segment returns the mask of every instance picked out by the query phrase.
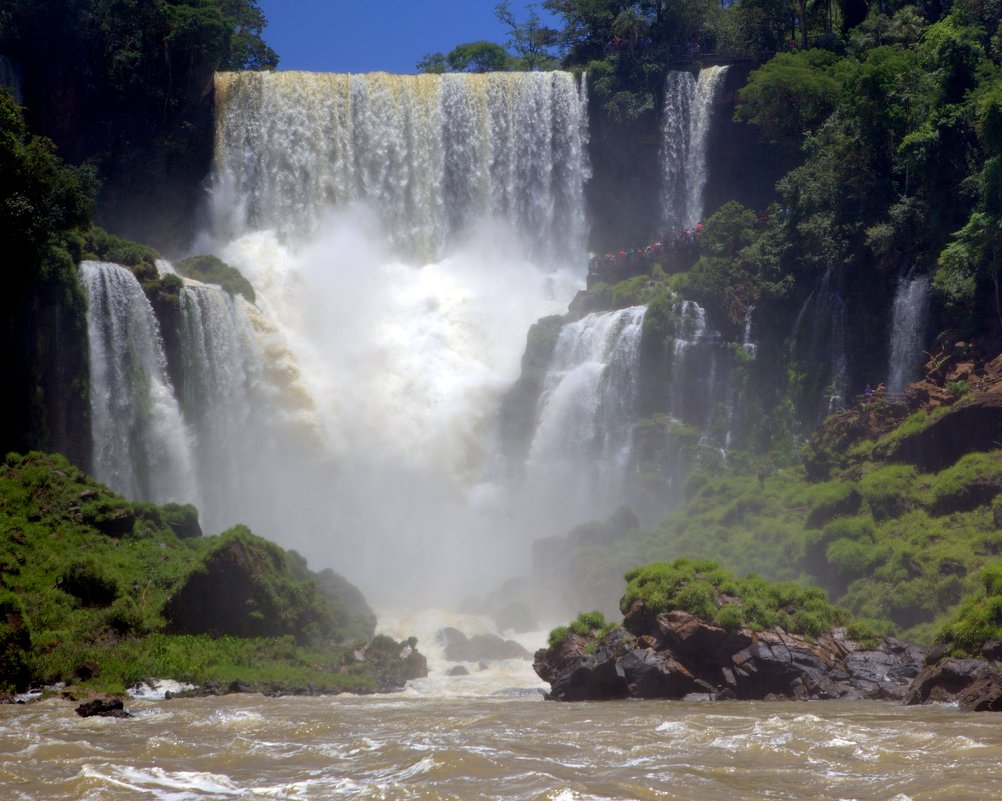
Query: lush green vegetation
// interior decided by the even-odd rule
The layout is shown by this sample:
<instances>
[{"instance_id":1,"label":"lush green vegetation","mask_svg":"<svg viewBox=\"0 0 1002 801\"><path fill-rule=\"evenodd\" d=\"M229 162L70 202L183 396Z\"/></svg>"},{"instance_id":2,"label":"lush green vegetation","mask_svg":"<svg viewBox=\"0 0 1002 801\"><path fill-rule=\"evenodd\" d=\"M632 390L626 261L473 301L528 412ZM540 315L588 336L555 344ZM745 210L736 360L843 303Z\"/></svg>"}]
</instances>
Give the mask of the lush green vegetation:
<instances>
[{"instance_id":1,"label":"lush green vegetation","mask_svg":"<svg viewBox=\"0 0 1002 801\"><path fill-rule=\"evenodd\" d=\"M76 277L75 263L82 256L84 231L88 230L95 192L94 173L91 169L68 167L56 156L52 141L30 134L18 108L6 90L0 89L0 250L3 254L4 291L0 295L0 371L5 389L0 395L0 448L61 447L75 459L86 459L89 437L86 415L69 410L86 406L87 368L85 301Z\"/></svg>"},{"instance_id":2,"label":"lush green vegetation","mask_svg":"<svg viewBox=\"0 0 1002 801\"><path fill-rule=\"evenodd\" d=\"M792 582L777 583L767 582L752 573L740 580L714 562L679 558L670 563L655 563L629 571L626 575L627 587L620 608L626 614L638 601L653 615L680 609L728 629L749 628L756 630L778 627L790 632L816 637L836 626L848 623L849 616L846 611L830 604L823 590L805 587Z\"/></svg>"},{"instance_id":3,"label":"lush green vegetation","mask_svg":"<svg viewBox=\"0 0 1002 801\"><path fill-rule=\"evenodd\" d=\"M887 628L881 624L854 618L848 610L831 604L823 590L790 582L769 582L752 573L740 579L713 561L678 558L669 563L657 562L626 572L627 586L621 602L621 610L627 617L624 625L630 626L629 614L638 603L642 605L645 616L681 611L694 615L705 621L733 631L744 628L754 631L778 628L815 639L836 627L845 626L851 639L870 644ZM598 611L580 614L569 626L558 626L549 633L549 647L559 647L573 634L589 641L591 648L615 626Z\"/></svg>"},{"instance_id":4,"label":"lush green vegetation","mask_svg":"<svg viewBox=\"0 0 1002 801\"><path fill-rule=\"evenodd\" d=\"M956 617L943 627L937 639L947 645L956 656L980 656L984 644L1002 642L1002 564L996 564L983 571L980 577L982 587L981 591L970 596L963 604Z\"/></svg>"},{"instance_id":5,"label":"lush green vegetation","mask_svg":"<svg viewBox=\"0 0 1002 801\"><path fill-rule=\"evenodd\" d=\"M254 289L248 280L237 270L213 255L191 256L176 264L176 269L179 274L206 283L219 285L230 295L240 294L252 304L255 300Z\"/></svg>"},{"instance_id":6,"label":"lush green vegetation","mask_svg":"<svg viewBox=\"0 0 1002 801\"><path fill-rule=\"evenodd\" d=\"M271 684L290 689L309 685L328 690L374 688L379 680L374 659L357 663L344 645L369 639L376 619L356 590L330 571L314 574L300 555L285 551L240 527L215 537L202 537L194 507L130 503L89 479L61 457L33 452L26 456L9 455L0 469L0 617L0 689L23 689L27 684L79 680L81 664L96 663L95 686L118 689L151 676L197 682L240 679L256 686ZM384 643L372 652L394 650Z\"/></svg>"},{"instance_id":7,"label":"lush green vegetation","mask_svg":"<svg viewBox=\"0 0 1002 801\"><path fill-rule=\"evenodd\" d=\"M277 57L260 37L266 22L256 0L128 0L6 0L0 4L0 52L18 62L23 76L26 112L31 129L56 141L64 158L75 164L96 163L102 180L97 219L117 233L163 246L184 247L189 239L201 181L208 172L212 146L212 74L219 69L262 69L276 66Z\"/></svg>"}]
</instances>

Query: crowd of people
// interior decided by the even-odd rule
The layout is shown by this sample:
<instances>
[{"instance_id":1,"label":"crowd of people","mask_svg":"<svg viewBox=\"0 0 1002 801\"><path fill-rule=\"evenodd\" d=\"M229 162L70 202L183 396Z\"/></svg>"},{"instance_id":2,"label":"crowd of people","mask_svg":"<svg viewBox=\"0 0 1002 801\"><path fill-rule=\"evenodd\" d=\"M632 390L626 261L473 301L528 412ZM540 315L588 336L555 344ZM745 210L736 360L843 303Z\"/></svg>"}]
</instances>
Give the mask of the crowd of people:
<instances>
[{"instance_id":1,"label":"crowd of people","mask_svg":"<svg viewBox=\"0 0 1002 801\"><path fill-rule=\"evenodd\" d=\"M703 225L700 221L695 227L679 229L674 235L668 234L642 248L631 248L593 256L590 263L590 269L593 273L604 267L620 267L641 262L647 263L652 261L662 253L680 250L689 250L697 248Z\"/></svg>"}]
</instances>

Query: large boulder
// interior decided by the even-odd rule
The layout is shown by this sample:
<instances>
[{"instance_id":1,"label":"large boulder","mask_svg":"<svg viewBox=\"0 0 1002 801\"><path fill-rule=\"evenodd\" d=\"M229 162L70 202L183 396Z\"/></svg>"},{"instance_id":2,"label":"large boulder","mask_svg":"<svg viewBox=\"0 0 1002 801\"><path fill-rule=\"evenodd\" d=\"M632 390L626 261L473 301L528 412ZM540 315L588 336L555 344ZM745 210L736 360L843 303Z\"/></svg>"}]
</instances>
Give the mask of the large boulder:
<instances>
[{"instance_id":1,"label":"large boulder","mask_svg":"<svg viewBox=\"0 0 1002 801\"><path fill-rule=\"evenodd\" d=\"M450 627L439 632L439 640L445 644L444 655L446 660L456 662L473 662L531 658L530 654L523 646L512 640L506 640L494 634L480 634L468 637L455 628Z\"/></svg>"},{"instance_id":2,"label":"large boulder","mask_svg":"<svg viewBox=\"0 0 1002 801\"><path fill-rule=\"evenodd\" d=\"M967 453L993 450L1002 439L1002 384L990 391L979 393L963 400L921 429L902 438L893 447L887 455L890 460L917 465L923 472L937 472L950 466Z\"/></svg>"},{"instance_id":3,"label":"large boulder","mask_svg":"<svg viewBox=\"0 0 1002 801\"><path fill-rule=\"evenodd\" d=\"M551 684L550 699L575 700L629 697L681 699L691 695L714 698L765 699L781 697L795 699L901 699L920 670L925 656L924 649L887 638L871 647L859 647L840 627L813 639L776 629L755 631L746 628L727 630L680 610L653 615L641 604L634 604L623 623L629 629L616 628L596 642L574 634L554 646L536 652L534 667L538 675Z\"/></svg>"},{"instance_id":4,"label":"large boulder","mask_svg":"<svg viewBox=\"0 0 1002 801\"><path fill-rule=\"evenodd\" d=\"M1002 674L996 664L981 659L946 657L928 664L915 679L904 698L904 703L909 705L931 703L957 703L963 711L1002 711Z\"/></svg>"},{"instance_id":5,"label":"large boulder","mask_svg":"<svg viewBox=\"0 0 1002 801\"><path fill-rule=\"evenodd\" d=\"M170 633L206 634L218 636L265 637L293 635L300 643L321 643L337 638L338 627L334 611L318 592L312 583L299 581L290 573L285 552L278 546L254 535L246 527L238 526L220 537L201 562L188 575L164 607Z\"/></svg>"}]
</instances>

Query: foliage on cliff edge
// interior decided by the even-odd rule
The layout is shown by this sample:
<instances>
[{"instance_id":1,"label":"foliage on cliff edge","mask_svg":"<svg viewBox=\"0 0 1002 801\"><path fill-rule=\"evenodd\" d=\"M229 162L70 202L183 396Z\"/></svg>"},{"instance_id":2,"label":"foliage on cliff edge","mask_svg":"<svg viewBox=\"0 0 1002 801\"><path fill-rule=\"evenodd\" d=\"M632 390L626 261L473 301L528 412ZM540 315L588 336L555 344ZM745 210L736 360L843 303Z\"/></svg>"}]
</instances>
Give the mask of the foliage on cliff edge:
<instances>
[{"instance_id":1,"label":"foliage on cliff edge","mask_svg":"<svg viewBox=\"0 0 1002 801\"><path fill-rule=\"evenodd\" d=\"M341 644L370 638L375 618L356 590L332 575L311 573L300 555L290 554L241 526L219 536L201 537L194 507L128 502L87 477L61 457L32 452L26 456L10 454L0 468L0 606L6 626L0 628L0 688L24 689L25 684L79 681L80 666L92 662L100 669L94 680L116 688L154 676L200 682L212 677L295 682L329 688L366 686L365 666L349 668Z\"/></svg>"}]
</instances>

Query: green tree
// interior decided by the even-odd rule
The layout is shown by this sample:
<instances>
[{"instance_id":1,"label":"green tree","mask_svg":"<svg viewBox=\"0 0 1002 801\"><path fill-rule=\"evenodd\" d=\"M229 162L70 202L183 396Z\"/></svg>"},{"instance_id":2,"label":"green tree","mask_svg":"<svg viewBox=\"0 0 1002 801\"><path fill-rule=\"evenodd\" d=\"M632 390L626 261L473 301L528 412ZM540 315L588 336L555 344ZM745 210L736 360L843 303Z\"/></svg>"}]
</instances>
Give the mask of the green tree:
<instances>
[{"instance_id":1,"label":"green tree","mask_svg":"<svg viewBox=\"0 0 1002 801\"><path fill-rule=\"evenodd\" d=\"M98 207L98 218L118 232L162 242L182 238L191 225L190 216L197 203L198 184L208 171L212 150L212 80L217 70L271 68L278 58L260 37L265 21L256 0L2 0L5 24L0 27L0 51L21 64L29 127L56 142L64 158L73 163L96 163L103 178ZM144 206L143 224L136 220L136 205Z\"/></svg>"},{"instance_id":2,"label":"green tree","mask_svg":"<svg viewBox=\"0 0 1002 801\"><path fill-rule=\"evenodd\" d=\"M792 53L780 53L750 75L747 85L741 90L735 116L740 120L756 125L767 139L795 149L799 148L806 133L824 121L835 108L840 85L834 69L838 57L828 51L808 50Z\"/></svg>"},{"instance_id":3,"label":"green tree","mask_svg":"<svg viewBox=\"0 0 1002 801\"><path fill-rule=\"evenodd\" d=\"M417 64L418 71L428 73L461 72L475 72L479 73L507 71L511 66L513 59L501 45L488 41L482 40L458 45L447 54L438 52L425 55Z\"/></svg>"},{"instance_id":4,"label":"green tree","mask_svg":"<svg viewBox=\"0 0 1002 801\"><path fill-rule=\"evenodd\" d=\"M81 230L89 227L95 189L93 170L65 166L55 154L51 141L30 135L19 110L7 91L0 89L0 250L3 254L4 291L0 295L0 371L5 387L0 396L0 450L62 447L71 457L84 462L90 449L86 405L86 336L83 295L76 278L74 258L79 258Z\"/></svg>"},{"instance_id":5,"label":"green tree","mask_svg":"<svg viewBox=\"0 0 1002 801\"><path fill-rule=\"evenodd\" d=\"M557 32L544 25L535 3L529 3L525 8L525 19L520 21L512 10L510 0L504 0L495 6L495 12L497 19L509 29L508 45L516 55L518 67L529 71L555 68L558 63L554 53L554 48L557 42Z\"/></svg>"}]
</instances>

